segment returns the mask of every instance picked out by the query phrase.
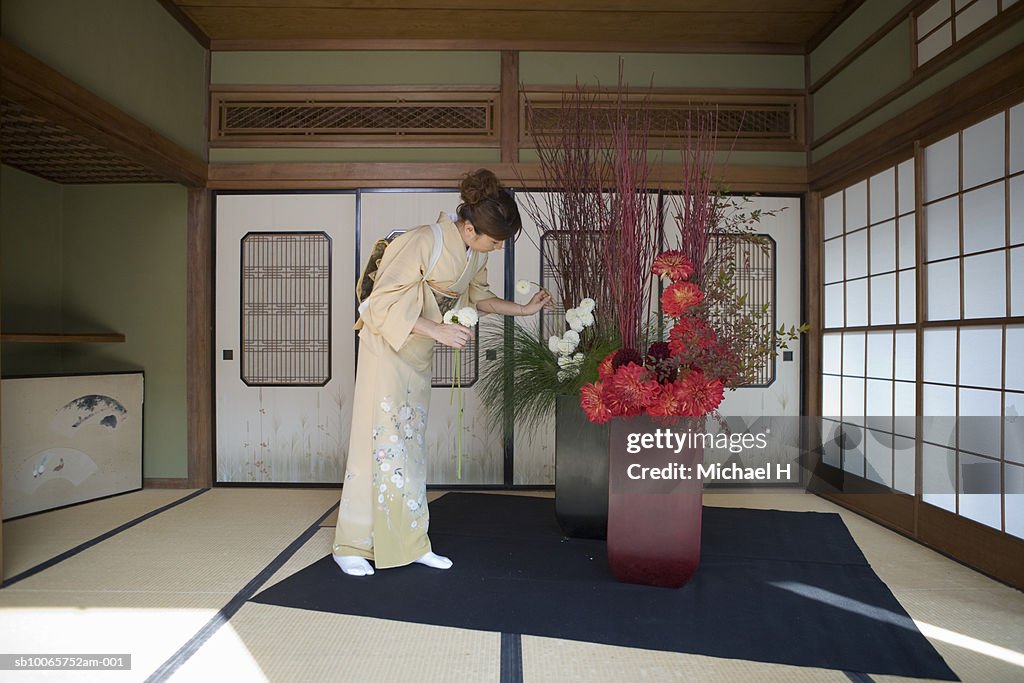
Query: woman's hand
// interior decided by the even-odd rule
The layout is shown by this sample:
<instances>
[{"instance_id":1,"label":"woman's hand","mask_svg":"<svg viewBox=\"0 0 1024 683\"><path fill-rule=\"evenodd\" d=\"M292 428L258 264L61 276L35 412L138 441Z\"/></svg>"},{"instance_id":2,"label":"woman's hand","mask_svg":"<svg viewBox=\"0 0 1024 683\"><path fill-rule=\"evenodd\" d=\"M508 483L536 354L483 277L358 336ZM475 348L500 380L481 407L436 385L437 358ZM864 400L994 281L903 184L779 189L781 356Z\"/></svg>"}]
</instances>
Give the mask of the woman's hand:
<instances>
[{"instance_id":1,"label":"woman's hand","mask_svg":"<svg viewBox=\"0 0 1024 683\"><path fill-rule=\"evenodd\" d=\"M522 311L521 315L531 315L538 312L544 308L550 309L554 307L552 296L544 290L540 290L533 295L530 301L522 305Z\"/></svg>"},{"instance_id":2,"label":"woman's hand","mask_svg":"<svg viewBox=\"0 0 1024 683\"><path fill-rule=\"evenodd\" d=\"M471 328L458 324L442 324L438 323L433 329L431 336L438 342L444 345L459 349L461 349L471 342L474 337L474 332Z\"/></svg>"}]
</instances>

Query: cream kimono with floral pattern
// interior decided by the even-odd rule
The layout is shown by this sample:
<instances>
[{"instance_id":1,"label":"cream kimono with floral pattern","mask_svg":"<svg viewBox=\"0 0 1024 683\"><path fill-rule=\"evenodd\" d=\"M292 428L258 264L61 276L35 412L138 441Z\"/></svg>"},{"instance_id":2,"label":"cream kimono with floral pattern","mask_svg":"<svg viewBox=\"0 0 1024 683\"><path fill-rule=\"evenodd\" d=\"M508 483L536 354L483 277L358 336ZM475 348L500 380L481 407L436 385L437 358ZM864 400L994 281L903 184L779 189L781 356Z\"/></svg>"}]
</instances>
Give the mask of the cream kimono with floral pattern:
<instances>
[{"instance_id":1,"label":"cream kimono with floral pattern","mask_svg":"<svg viewBox=\"0 0 1024 683\"><path fill-rule=\"evenodd\" d=\"M333 550L336 556L360 556L374 561L377 569L407 565L429 551L425 445L434 340L411 332L419 316L438 322L443 321L436 290L451 292L467 268L475 270L458 305L469 305L496 296L487 289L486 254L468 252L451 217L443 213L438 220L444 241L441 255L431 272L425 274L435 246L434 232L430 225L417 227L395 238L385 250L368 303L356 325L360 339L349 450Z\"/></svg>"}]
</instances>

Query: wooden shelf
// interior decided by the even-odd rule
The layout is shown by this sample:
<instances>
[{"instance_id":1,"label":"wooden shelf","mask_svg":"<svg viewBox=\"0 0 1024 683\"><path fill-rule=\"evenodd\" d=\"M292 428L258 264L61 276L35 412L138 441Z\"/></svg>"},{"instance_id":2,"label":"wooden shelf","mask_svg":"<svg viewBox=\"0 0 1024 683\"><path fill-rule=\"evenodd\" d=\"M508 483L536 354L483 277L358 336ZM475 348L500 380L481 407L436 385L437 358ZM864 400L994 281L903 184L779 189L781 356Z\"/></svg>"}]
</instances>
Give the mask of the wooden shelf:
<instances>
[{"instance_id":1,"label":"wooden shelf","mask_svg":"<svg viewBox=\"0 0 1024 683\"><path fill-rule=\"evenodd\" d=\"M119 333L61 334L57 333L0 333L0 342L33 343L123 343L126 335Z\"/></svg>"}]
</instances>

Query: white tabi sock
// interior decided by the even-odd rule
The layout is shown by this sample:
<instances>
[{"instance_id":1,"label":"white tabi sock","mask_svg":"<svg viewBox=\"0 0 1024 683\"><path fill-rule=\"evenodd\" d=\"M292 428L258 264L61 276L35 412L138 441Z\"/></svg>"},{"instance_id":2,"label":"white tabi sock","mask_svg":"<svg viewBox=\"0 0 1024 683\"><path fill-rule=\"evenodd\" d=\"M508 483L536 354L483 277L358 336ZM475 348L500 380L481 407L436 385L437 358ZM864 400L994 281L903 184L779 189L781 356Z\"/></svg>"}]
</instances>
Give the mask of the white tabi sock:
<instances>
[{"instance_id":1,"label":"white tabi sock","mask_svg":"<svg viewBox=\"0 0 1024 683\"><path fill-rule=\"evenodd\" d=\"M430 567L440 569L448 569L454 564L449 558L438 555L432 552L428 552L414 562Z\"/></svg>"},{"instance_id":2,"label":"white tabi sock","mask_svg":"<svg viewBox=\"0 0 1024 683\"><path fill-rule=\"evenodd\" d=\"M361 557L355 556L342 556L332 555L333 559L345 574L356 576L365 576L374 574L374 570L367 560Z\"/></svg>"}]
</instances>

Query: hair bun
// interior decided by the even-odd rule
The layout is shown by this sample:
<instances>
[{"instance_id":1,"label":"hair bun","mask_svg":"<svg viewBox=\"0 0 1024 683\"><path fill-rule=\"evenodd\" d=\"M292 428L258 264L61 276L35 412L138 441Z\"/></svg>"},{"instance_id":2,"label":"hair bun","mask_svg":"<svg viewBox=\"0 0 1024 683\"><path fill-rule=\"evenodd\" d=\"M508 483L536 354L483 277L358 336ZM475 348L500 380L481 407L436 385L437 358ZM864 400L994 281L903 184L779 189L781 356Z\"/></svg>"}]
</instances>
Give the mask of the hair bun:
<instances>
[{"instance_id":1,"label":"hair bun","mask_svg":"<svg viewBox=\"0 0 1024 683\"><path fill-rule=\"evenodd\" d=\"M504 189L497 177L493 172L487 169L480 169L474 172L466 174L460 184L460 193L462 201L470 206L478 204L488 199L497 199Z\"/></svg>"}]
</instances>

